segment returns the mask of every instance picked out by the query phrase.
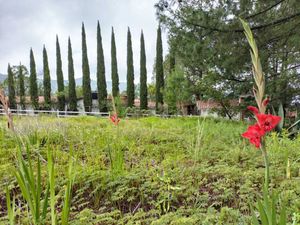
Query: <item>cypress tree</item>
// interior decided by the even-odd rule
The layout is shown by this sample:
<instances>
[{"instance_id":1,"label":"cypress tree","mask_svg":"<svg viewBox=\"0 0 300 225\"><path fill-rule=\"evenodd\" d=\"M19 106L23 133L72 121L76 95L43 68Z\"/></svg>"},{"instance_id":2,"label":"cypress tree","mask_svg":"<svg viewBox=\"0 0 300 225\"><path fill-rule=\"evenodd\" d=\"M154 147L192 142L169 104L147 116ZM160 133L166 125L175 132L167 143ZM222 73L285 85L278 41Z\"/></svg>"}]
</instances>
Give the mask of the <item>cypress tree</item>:
<instances>
[{"instance_id":1,"label":"cypress tree","mask_svg":"<svg viewBox=\"0 0 300 225\"><path fill-rule=\"evenodd\" d=\"M20 90L19 88L20 103L21 109L25 109L25 93L24 76L22 67L21 63L18 69L19 86Z\"/></svg>"},{"instance_id":2,"label":"cypress tree","mask_svg":"<svg viewBox=\"0 0 300 225\"><path fill-rule=\"evenodd\" d=\"M45 108L47 109L51 109L51 83L50 72L48 63L48 59L47 52L45 46L43 48L43 70L44 76L43 80L44 90L44 94Z\"/></svg>"},{"instance_id":3,"label":"cypress tree","mask_svg":"<svg viewBox=\"0 0 300 225\"><path fill-rule=\"evenodd\" d=\"M127 99L128 101L127 106L129 107L133 107L134 105L135 92L134 89L134 74L133 57L132 46L131 35L129 27L128 26L127 39Z\"/></svg>"},{"instance_id":4,"label":"cypress tree","mask_svg":"<svg viewBox=\"0 0 300 225\"><path fill-rule=\"evenodd\" d=\"M59 43L58 36L56 36L56 73L57 77L58 93L58 107L59 111L64 111L65 109L65 103L64 86L64 81L62 67L62 62L61 58L60 47Z\"/></svg>"},{"instance_id":5,"label":"cypress tree","mask_svg":"<svg viewBox=\"0 0 300 225\"><path fill-rule=\"evenodd\" d=\"M111 44L111 68L112 86L112 95L115 97L119 95L119 81L118 72L117 63L116 48L115 41L114 30L112 27Z\"/></svg>"},{"instance_id":6,"label":"cypress tree","mask_svg":"<svg viewBox=\"0 0 300 225\"><path fill-rule=\"evenodd\" d=\"M164 86L164 80L163 61L163 53L162 44L161 33L161 29L160 24L157 30L157 34L156 51L156 111L159 111L159 104L163 105L163 94L162 94Z\"/></svg>"},{"instance_id":7,"label":"cypress tree","mask_svg":"<svg viewBox=\"0 0 300 225\"><path fill-rule=\"evenodd\" d=\"M103 50L102 43L102 39L100 25L98 20L97 27L97 81L98 97L99 111L102 112L107 112L107 88L105 74L105 67Z\"/></svg>"},{"instance_id":8,"label":"cypress tree","mask_svg":"<svg viewBox=\"0 0 300 225\"><path fill-rule=\"evenodd\" d=\"M86 36L85 32L84 23L82 23L82 64L83 82L83 97L84 107L86 112L90 112L92 108L92 98L90 82L90 73L88 59L87 53Z\"/></svg>"},{"instance_id":9,"label":"cypress tree","mask_svg":"<svg viewBox=\"0 0 300 225\"><path fill-rule=\"evenodd\" d=\"M38 94L37 79L36 70L36 66L35 62L32 48L31 47L30 54L30 94L31 102L33 109L38 109L39 105L38 104Z\"/></svg>"},{"instance_id":10,"label":"cypress tree","mask_svg":"<svg viewBox=\"0 0 300 225\"><path fill-rule=\"evenodd\" d=\"M10 66L10 64L8 64L8 91L9 105L10 109L14 109L18 108L16 106L15 91L14 80L14 76Z\"/></svg>"},{"instance_id":11,"label":"cypress tree","mask_svg":"<svg viewBox=\"0 0 300 225\"><path fill-rule=\"evenodd\" d=\"M148 96L147 89L147 75L146 62L145 47L143 31L141 32L140 45L140 84L140 108L146 110L148 107L148 103L147 94Z\"/></svg>"},{"instance_id":12,"label":"cypress tree","mask_svg":"<svg viewBox=\"0 0 300 225\"><path fill-rule=\"evenodd\" d=\"M77 102L76 89L76 85L74 75L74 67L72 53L72 49L70 37L69 36L68 43L68 71L69 89L69 110L73 111L77 111Z\"/></svg>"},{"instance_id":13,"label":"cypress tree","mask_svg":"<svg viewBox=\"0 0 300 225\"><path fill-rule=\"evenodd\" d=\"M175 70L175 66L176 62L175 53L173 49L171 48L170 52L169 65L169 70L170 68L169 73L171 73Z\"/></svg>"}]
</instances>

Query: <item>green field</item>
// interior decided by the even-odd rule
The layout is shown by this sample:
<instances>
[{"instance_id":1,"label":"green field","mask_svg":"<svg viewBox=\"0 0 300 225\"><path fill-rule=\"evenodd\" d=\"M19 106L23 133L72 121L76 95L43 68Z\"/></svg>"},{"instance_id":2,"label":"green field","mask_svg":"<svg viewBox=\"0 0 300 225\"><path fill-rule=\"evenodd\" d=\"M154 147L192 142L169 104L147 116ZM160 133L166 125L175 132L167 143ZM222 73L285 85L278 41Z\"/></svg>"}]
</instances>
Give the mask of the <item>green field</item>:
<instances>
[{"instance_id":1,"label":"green field","mask_svg":"<svg viewBox=\"0 0 300 225\"><path fill-rule=\"evenodd\" d=\"M22 196L13 173L18 166L17 153L21 149L25 160L30 157L36 171L37 158L41 160L43 190L47 183L47 150L54 154L57 204L58 215L61 211L67 176L68 164L70 157L75 161L73 171L75 178L72 190L71 210L69 224L178 224L250 224L250 205L261 193L264 176L264 165L261 153L240 136L246 130L247 124L219 119L187 118L164 119L158 118L123 119L117 127L108 120L91 117L68 118L34 117L15 118L17 135L13 135L5 129L6 122L2 119L0 123L0 224L8 224L5 189L9 186L11 198L16 197L17 224L31 224L30 219L31 215ZM300 138L294 141L271 132L267 139L267 143L270 160L271 186L278 191L286 206L288 218L290 222L300 216ZM50 208L48 208L47 219L50 225ZM291 174L291 178L287 180L287 172ZM28 145L29 155L25 152ZM69 155L72 148L73 154ZM288 158L290 163L287 168Z\"/></svg>"}]
</instances>

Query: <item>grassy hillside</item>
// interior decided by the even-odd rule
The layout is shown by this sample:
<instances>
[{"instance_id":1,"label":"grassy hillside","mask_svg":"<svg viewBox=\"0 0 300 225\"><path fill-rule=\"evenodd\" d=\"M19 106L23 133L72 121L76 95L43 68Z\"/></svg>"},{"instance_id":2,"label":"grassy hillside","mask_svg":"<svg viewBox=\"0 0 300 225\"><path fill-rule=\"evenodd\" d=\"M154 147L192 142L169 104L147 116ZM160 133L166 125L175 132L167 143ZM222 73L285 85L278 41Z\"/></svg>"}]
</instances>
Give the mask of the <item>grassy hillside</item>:
<instances>
[{"instance_id":1,"label":"grassy hillside","mask_svg":"<svg viewBox=\"0 0 300 225\"><path fill-rule=\"evenodd\" d=\"M62 119L47 117L27 118L23 117L15 120L18 136L7 133L4 119L0 123L0 217L3 224L7 224L6 219L5 187L9 186L11 192L19 201L18 221L22 224L29 224L26 211L18 186L12 173L15 169L18 149L22 149L25 160L28 156L23 146L29 145L30 158L34 162L41 158L42 180L44 188L46 184L47 149L53 152L55 164L56 192L62 198L66 181L70 147L73 151L73 157L76 162L74 168L76 175L72 192L71 224L189 224L249 224L250 215L249 204L260 194L264 173L263 160L260 152L250 146L247 140L242 139L241 134L246 128L246 124L215 119L182 118L170 119L150 118L122 120L117 127L108 120L89 117ZM271 165L272 186L279 191L286 203L289 218L291 222L293 214L300 211L300 178L299 174L300 164L300 139L292 141L284 137L280 138L273 132L267 139ZM290 160L291 179L286 179L287 158ZM57 209L61 209L61 200L58 200Z\"/></svg>"}]
</instances>

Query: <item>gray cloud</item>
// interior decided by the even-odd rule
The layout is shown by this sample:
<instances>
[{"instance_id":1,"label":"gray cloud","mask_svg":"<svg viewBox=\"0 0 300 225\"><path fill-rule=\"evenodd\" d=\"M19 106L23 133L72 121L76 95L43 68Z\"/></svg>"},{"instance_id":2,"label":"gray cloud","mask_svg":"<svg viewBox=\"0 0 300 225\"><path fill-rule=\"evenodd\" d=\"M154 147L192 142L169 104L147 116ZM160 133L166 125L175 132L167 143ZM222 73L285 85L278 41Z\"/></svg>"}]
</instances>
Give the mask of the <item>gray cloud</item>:
<instances>
[{"instance_id":1,"label":"gray cloud","mask_svg":"<svg viewBox=\"0 0 300 225\"><path fill-rule=\"evenodd\" d=\"M139 67L140 33L142 28L144 32L147 58L148 81L151 81L155 52L157 21L156 22L154 5L157 0L91 0L87 1L79 0L45 0L41 1L33 0L26 0L22 1L16 0L0 0L0 73L6 73L8 63L16 66L20 61L29 68L29 50L31 46L34 52L38 72L42 73L42 48L45 43L47 49L52 79L56 79L55 56L55 37L58 33L62 53L64 76L66 80L67 76L67 40L69 35L71 37L76 77L81 77L81 23L84 22L86 31L89 61L92 79L95 79L96 67L96 28L97 20L100 20L105 59L107 80L110 80L110 49L111 27L113 26L115 31L119 74L121 82L126 80L126 46L127 29L129 26L132 34L135 72L135 82L139 82ZM167 53L167 48L166 39L164 35L163 39L164 45L164 53Z\"/></svg>"}]
</instances>

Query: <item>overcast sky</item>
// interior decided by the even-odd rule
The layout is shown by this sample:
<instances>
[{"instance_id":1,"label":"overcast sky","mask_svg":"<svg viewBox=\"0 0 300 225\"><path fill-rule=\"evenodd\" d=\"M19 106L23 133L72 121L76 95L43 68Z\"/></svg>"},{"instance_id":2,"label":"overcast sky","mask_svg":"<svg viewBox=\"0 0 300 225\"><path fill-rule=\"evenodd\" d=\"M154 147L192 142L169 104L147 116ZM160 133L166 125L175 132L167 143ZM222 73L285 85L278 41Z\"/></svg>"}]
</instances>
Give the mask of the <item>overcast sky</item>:
<instances>
[{"instance_id":1,"label":"overcast sky","mask_svg":"<svg viewBox=\"0 0 300 225\"><path fill-rule=\"evenodd\" d=\"M110 67L110 49L111 27L114 27L116 41L119 76L120 81L126 81L126 49L127 27L131 29L133 49L135 73L135 83L139 83L139 69L140 35L141 29L143 29L145 40L147 62L148 82L151 81L154 60L155 56L156 36L156 31L158 23L156 19L154 5L158 0L50 0L0 0L0 73L7 74L7 64L16 65L20 63L24 64L29 70L29 55L30 47L33 48L38 74L42 74L42 50L44 43L48 54L51 78L56 79L55 39L57 34L59 38L62 56L64 76L65 81L67 78L67 40L69 35L71 38L75 71L75 78L82 77L81 66L81 23L84 22L86 31L89 63L92 79L96 79L96 30L97 20L100 21L106 68L106 76L107 80L111 80ZM164 54L168 53L165 35L163 32Z\"/></svg>"}]
</instances>

